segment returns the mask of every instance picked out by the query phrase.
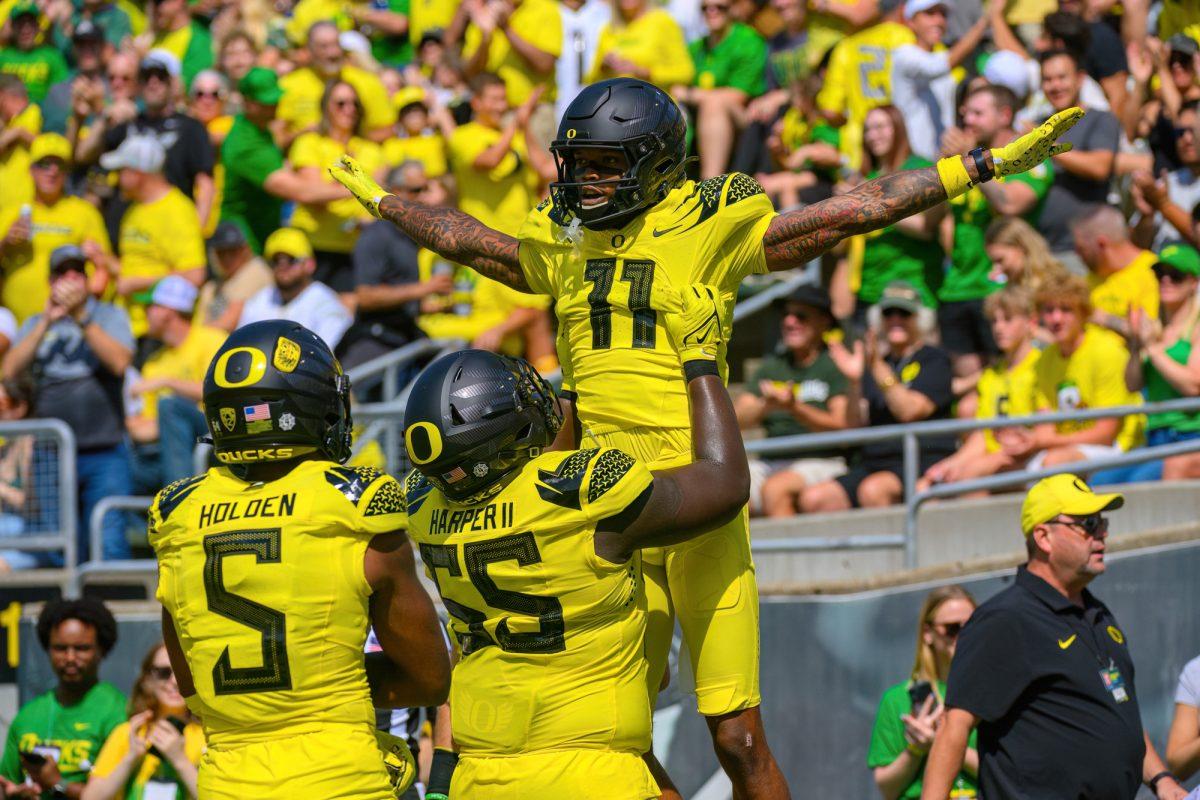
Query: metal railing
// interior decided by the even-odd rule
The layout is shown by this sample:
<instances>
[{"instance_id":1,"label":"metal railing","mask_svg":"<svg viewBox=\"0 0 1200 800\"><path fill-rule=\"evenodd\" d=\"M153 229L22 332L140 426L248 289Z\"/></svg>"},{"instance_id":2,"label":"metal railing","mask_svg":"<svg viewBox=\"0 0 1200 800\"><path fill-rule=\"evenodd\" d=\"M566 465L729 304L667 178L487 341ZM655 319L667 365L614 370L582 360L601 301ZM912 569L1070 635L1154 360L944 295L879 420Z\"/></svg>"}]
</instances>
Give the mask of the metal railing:
<instances>
[{"instance_id":1,"label":"metal railing","mask_svg":"<svg viewBox=\"0 0 1200 800\"><path fill-rule=\"evenodd\" d=\"M0 538L0 549L40 552L62 552L64 566L69 574L78 563L76 446L73 432L65 422L57 419L31 419L0 422L0 436L8 446L17 447L24 437L34 437L23 472L25 498L21 507L8 507L4 512L19 518L22 526L30 532L18 532Z\"/></svg>"},{"instance_id":2,"label":"metal railing","mask_svg":"<svg viewBox=\"0 0 1200 800\"><path fill-rule=\"evenodd\" d=\"M957 435L978 430L1033 426L1041 424L1087 421L1171 412L1200 412L1200 396L1148 404L1046 413L1020 417L999 417L990 419L940 420L769 438L746 442L747 454L789 456L818 449L847 448L899 439L902 443L905 522L904 533L849 537L789 537L753 544L755 552L788 552L835 549L872 549L882 547L904 547L907 567L916 566L916 536L919 507L927 501L987 489L1017 486L1053 474L1076 471L1090 472L1142 463L1185 453L1200 452L1200 439L1149 448L1140 448L1119 456L1078 462L1035 471L1013 471L994 476L939 485L918 495L920 440L927 437Z\"/></svg>"}]
</instances>

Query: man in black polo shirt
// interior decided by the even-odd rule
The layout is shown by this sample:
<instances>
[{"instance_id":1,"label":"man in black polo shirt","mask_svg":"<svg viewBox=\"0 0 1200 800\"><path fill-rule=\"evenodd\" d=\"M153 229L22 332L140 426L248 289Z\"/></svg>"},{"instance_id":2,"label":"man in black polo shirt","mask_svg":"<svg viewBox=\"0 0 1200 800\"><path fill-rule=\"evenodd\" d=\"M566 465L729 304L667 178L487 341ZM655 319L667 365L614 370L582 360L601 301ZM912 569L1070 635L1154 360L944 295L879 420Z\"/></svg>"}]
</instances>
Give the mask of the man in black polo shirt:
<instances>
[{"instance_id":1,"label":"man in black polo shirt","mask_svg":"<svg viewBox=\"0 0 1200 800\"><path fill-rule=\"evenodd\" d=\"M1108 608L1084 587L1103 572L1108 523L1102 512L1120 508L1124 498L1118 494L1096 494L1076 475L1062 474L1039 481L1029 492L1022 507L1022 527L1030 560L1018 571L1015 583L979 607L960 635L947 686L946 711L924 774L922 800L945 800L961 767L970 730L978 724L979 782L982 799L1055 798L1059 800L1132 800L1144 781L1161 800L1182 798L1187 793L1169 773L1142 729L1127 638Z\"/></svg>"}]
</instances>

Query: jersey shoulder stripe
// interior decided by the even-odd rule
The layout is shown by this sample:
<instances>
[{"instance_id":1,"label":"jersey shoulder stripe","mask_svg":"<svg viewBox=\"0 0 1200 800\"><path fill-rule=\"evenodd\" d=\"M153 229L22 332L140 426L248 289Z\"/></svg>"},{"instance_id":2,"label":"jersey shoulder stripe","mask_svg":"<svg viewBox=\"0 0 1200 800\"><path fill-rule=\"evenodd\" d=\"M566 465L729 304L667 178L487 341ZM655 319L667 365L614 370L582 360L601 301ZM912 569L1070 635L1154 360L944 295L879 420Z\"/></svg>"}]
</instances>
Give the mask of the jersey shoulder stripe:
<instances>
[{"instance_id":1,"label":"jersey shoulder stripe","mask_svg":"<svg viewBox=\"0 0 1200 800\"><path fill-rule=\"evenodd\" d=\"M588 488L587 499L589 504L593 503L605 494L623 478L636 464L635 459L623 451L615 449L609 449L601 453L594 466Z\"/></svg>"},{"instance_id":2,"label":"jersey shoulder stripe","mask_svg":"<svg viewBox=\"0 0 1200 800\"><path fill-rule=\"evenodd\" d=\"M417 513L434 487L424 476L414 469L406 477L404 483L404 497L407 510L410 515Z\"/></svg>"},{"instance_id":3,"label":"jersey shoulder stripe","mask_svg":"<svg viewBox=\"0 0 1200 800\"><path fill-rule=\"evenodd\" d=\"M375 468L361 467L338 466L329 468L325 473L326 481L343 495L351 503L357 506L371 485L384 474Z\"/></svg>"},{"instance_id":4,"label":"jersey shoulder stripe","mask_svg":"<svg viewBox=\"0 0 1200 800\"><path fill-rule=\"evenodd\" d=\"M363 513L364 518L398 513L406 513L407 509L404 494L398 482L389 478L379 485L370 499Z\"/></svg>"},{"instance_id":5,"label":"jersey shoulder stripe","mask_svg":"<svg viewBox=\"0 0 1200 800\"><path fill-rule=\"evenodd\" d=\"M599 450L597 448L576 451L560 461L558 467L552 471L543 469L538 469L538 482L535 487L543 500L568 509L581 510L580 490L588 465Z\"/></svg>"},{"instance_id":6,"label":"jersey shoulder stripe","mask_svg":"<svg viewBox=\"0 0 1200 800\"><path fill-rule=\"evenodd\" d=\"M195 491L206 477L207 473L178 480L164 487L159 493L154 504L157 509L158 516L161 521L165 522L174 510Z\"/></svg>"}]
</instances>

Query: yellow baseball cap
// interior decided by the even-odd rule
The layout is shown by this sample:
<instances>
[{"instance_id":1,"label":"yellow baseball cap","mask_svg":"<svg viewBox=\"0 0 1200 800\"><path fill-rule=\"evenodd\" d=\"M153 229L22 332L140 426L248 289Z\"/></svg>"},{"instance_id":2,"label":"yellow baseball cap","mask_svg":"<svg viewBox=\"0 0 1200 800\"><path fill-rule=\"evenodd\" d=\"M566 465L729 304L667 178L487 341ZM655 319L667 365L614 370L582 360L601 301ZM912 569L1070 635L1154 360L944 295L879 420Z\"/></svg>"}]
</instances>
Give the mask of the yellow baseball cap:
<instances>
[{"instance_id":1,"label":"yellow baseball cap","mask_svg":"<svg viewBox=\"0 0 1200 800\"><path fill-rule=\"evenodd\" d=\"M311 245L306 235L300 230L293 228L280 228L271 234L267 239L264 246L264 255L267 260L272 260L278 253L298 258L310 258L314 254Z\"/></svg>"},{"instance_id":2,"label":"yellow baseball cap","mask_svg":"<svg viewBox=\"0 0 1200 800\"><path fill-rule=\"evenodd\" d=\"M61 135L54 133L45 133L36 137L30 145L30 162L35 163L46 158L57 158L70 165L72 158L72 149L67 139Z\"/></svg>"},{"instance_id":3,"label":"yellow baseball cap","mask_svg":"<svg viewBox=\"0 0 1200 800\"><path fill-rule=\"evenodd\" d=\"M1068 473L1063 473L1040 480L1029 490L1023 503L1021 517L1023 534L1028 537L1036 526L1044 523L1061 514L1076 516L1085 516L1104 511L1120 509L1125 501L1120 493L1097 494L1078 476Z\"/></svg>"}]
</instances>

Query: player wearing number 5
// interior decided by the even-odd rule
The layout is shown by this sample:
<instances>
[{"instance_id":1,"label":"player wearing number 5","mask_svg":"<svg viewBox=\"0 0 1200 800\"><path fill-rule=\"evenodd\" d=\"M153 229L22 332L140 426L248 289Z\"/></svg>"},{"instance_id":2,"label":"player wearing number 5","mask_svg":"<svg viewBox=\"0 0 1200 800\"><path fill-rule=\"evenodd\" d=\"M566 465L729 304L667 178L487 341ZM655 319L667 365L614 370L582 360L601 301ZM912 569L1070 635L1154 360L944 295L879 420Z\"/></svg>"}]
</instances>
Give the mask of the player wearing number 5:
<instances>
[{"instance_id":1,"label":"player wearing number 5","mask_svg":"<svg viewBox=\"0 0 1200 800\"><path fill-rule=\"evenodd\" d=\"M326 343L301 325L278 320L250 324L231 335L210 365L203 389L205 413L220 467L165 487L156 497L149 514L149 537L159 562L158 598L163 606L163 634L181 692L204 725L208 748L199 768L199 796L208 800L289 799L299 797L392 800L393 791L374 732L374 708L434 705L444 702L449 682L448 660L433 605L416 578L413 553L403 533L405 518L399 483L378 471L341 466L350 453L349 382ZM383 658L364 664L363 650L370 622L383 646Z\"/></svg>"},{"instance_id":2,"label":"player wearing number 5","mask_svg":"<svg viewBox=\"0 0 1200 800\"><path fill-rule=\"evenodd\" d=\"M935 167L887 175L822 203L778 216L754 179L738 173L696 183L685 179L685 122L676 104L657 87L632 79L615 79L587 86L566 110L553 146L560 179L551 185L551 199L530 214L518 238L500 234L459 211L424 206L385 193L350 159L332 171L372 213L392 221L420 244L518 290L553 296L560 325L558 360L564 364L564 393L592 441L627 451L652 468L678 467L692 460L687 389L657 313L647 302L657 279L680 287L699 282L717 287L723 300L722 329L731 331L732 302L741 279L752 273L795 268L851 235L883 227L968 190L975 182L1028 169L1059 149L1054 141L1084 113L1078 109L1062 112L1035 131L1000 149L945 159ZM745 520L738 516L721 530L645 556L648 600L652 605L647 640L649 692L656 691L665 666L672 628L671 610L678 615L695 677L698 708L707 718L720 761L733 782L735 796L753 799L786 797L784 781L766 745L759 712L757 594ZM717 355L724 375L724 350Z\"/></svg>"},{"instance_id":3,"label":"player wearing number 5","mask_svg":"<svg viewBox=\"0 0 1200 800\"><path fill-rule=\"evenodd\" d=\"M418 543L427 574L437 583L463 656L454 670L451 703L453 735L461 754L449 797L488 800L567 798L574 800L648 800L661 794L641 755L649 749L651 710L645 689L647 663L642 654L647 611L641 589L641 548L683 542L738 515L748 496L749 474L732 404L717 373L715 360L721 341L715 290L689 286L682 312L665 315L678 371L686 377L695 437L693 462L675 471L651 473L644 464L615 447L546 452L562 422L555 393L527 362L473 350L448 355L430 365L416 382L405 415L405 441L416 470L405 481L410 536ZM680 295L655 291L675 307Z\"/></svg>"}]
</instances>

